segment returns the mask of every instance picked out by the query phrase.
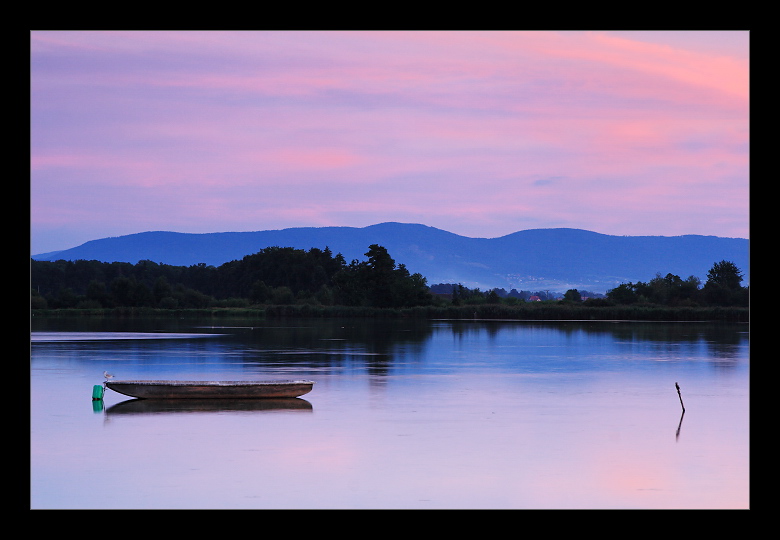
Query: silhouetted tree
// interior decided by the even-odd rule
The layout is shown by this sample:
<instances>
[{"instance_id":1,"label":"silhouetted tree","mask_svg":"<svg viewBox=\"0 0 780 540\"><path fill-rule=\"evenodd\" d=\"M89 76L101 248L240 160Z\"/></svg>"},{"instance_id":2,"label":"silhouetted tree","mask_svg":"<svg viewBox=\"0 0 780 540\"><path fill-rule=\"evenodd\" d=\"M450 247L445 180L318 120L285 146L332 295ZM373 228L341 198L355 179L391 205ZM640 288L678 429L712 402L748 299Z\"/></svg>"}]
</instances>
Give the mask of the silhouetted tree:
<instances>
[{"instance_id":1,"label":"silhouetted tree","mask_svg":"<svg viewBox=\"0 0 780 540\"><path fill-rule=\"evenodd\" d=\"M707 280L706 285L722 287L729 290L735 290L739 288L743 279L742 273L733 262L723 260L714 264L707 274Z\"/></svg>"},{"instance_id":2,"label":"silhouetted tree","mask_svg":"<svg viewBox=\"0 0 780 540\"><path fill-rule=\"evenodd\" d=\"M582 300L580 292L576 289L568 289L564 294L563 300L566 302L581 302Z\"/></svg>"},{"instance_id":3,"label":"silhouetted tree","mask_svg":"<svg viewBox=\"0 0 780 540\"><path fill-rule=\"evenodd\" d=\"M719 305L723 306L734 305L748 305L748 290L741 287L743 276L741 272L733 262L723 260L714 264L707 274L708 279L704 286L702 292L706 302L712 305Z\"/></svg>"},{"instance_id":4,"label":"silhouetted tree","mask_svg":"<svg viewBox=\"0 0 780 540\"><path fill-rule=\"evenodd\" d=\"M630 282L626 283L623 283L612 289L607 292L607 297L609 300L619 304L632 304L638 301L638 296L634 288L634 284Z\"/></svg>"}]
</instances>

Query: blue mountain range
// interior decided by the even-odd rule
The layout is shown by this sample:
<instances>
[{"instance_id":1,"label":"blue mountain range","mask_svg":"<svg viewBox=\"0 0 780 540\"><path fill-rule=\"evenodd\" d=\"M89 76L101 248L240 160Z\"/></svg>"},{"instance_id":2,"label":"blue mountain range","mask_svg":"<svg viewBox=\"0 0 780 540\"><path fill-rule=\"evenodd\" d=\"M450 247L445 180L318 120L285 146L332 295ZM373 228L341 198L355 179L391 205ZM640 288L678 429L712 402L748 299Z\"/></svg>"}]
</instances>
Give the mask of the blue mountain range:
<instances>
[{"instance_id":1,"label":"blue mountain range","mask_svg":"<svg viewBox=\"0 0 780 540\"><path fill-rule=\"evenodd\" d=\"M570 228L536 229L526 230L495 238L474 238L462 236L426 225L389 222L363 227L306 227L251 232L185 233L155 231L93 240L68 250L32 255L35 260L90 260L137 263L140 259L170 265L189 266L202 263L217 266L273 246L306 249L328 247L334 254L341 253L347 261L364 260L370 244L378 244L385 247L398 264L404 264L410 272L423 274L431 285L438 283L459 283L471 288L563 291L573 288L602 293L624 282L648 281L657 275L675 274L684 279L693 275L705 282L707 273L714 263L724 260L734 262L744 275L743 286L749 283L749 239L694 235L672 236L617 236Z\"/></svg>"}]
</instances>

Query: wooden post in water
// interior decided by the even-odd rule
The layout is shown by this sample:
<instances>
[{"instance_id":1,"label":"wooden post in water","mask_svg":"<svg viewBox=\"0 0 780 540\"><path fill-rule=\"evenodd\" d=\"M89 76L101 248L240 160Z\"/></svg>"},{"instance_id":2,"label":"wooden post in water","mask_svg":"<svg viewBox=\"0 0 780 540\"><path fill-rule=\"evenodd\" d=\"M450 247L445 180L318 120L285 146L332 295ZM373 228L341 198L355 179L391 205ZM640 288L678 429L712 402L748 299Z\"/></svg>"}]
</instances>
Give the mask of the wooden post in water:
<instances>
[{"instance_id":1,"label":"wooden post in water","mask_svg":"<svg viewBox=\"0 0 780 540\"><path fill-rule=\"evenodd\" d=\"M676 382L675 381L675 386L677 390L678 396L679 397L682 408L683 414L685 411L685 409L681 395L679 384Z\"/></svg>"}]
</instances>

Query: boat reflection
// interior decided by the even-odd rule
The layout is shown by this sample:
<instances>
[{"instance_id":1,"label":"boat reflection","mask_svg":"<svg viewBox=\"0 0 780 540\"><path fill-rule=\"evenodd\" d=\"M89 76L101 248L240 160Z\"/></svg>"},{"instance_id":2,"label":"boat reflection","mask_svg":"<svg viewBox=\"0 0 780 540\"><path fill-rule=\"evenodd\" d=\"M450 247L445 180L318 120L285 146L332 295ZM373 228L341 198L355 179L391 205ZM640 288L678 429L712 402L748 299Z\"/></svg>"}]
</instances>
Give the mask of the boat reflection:
<instances>
[{"instance_id":1,"label":"boat reflection","mask_svg":"<svg viewBox=\"0 0 780 540\"><path fill-rule=\"evenodd\" d=\"M220 399L131 399L116 404L104 410L107 415L128 414L190 413L211 412L237 412L260 411L313 411L312 403L300 398L268 398L263 399L228 400Z\"/></svg>"}]
</instances>

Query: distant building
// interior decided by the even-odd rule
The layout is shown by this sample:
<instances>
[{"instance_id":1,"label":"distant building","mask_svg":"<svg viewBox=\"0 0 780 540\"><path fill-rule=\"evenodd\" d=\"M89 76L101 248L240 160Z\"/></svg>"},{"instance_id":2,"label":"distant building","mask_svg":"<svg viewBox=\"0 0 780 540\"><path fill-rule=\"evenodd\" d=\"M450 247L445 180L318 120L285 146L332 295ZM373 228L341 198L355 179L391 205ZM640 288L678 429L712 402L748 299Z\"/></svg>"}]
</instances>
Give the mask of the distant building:
<instances>
[{"instance_id":1,"label":"distant building","mask_svg":"<svg viewBox=\"0 0 780 540\"><path fill-rule=\"evenodd\" d=\"M533 295L529 297L529 301L541 301L541 299L540 297L536 295Z\"/></svg>"}]
</instances>

